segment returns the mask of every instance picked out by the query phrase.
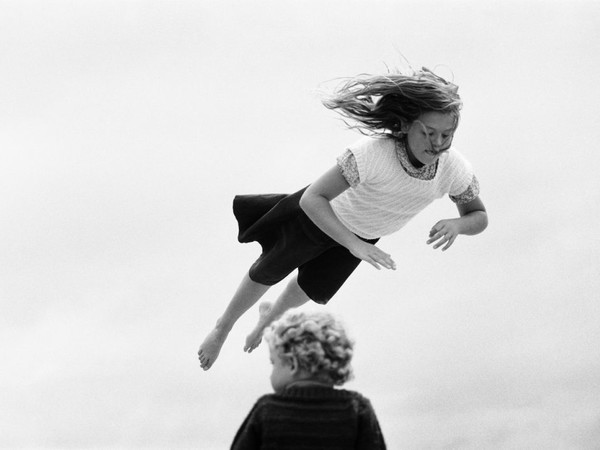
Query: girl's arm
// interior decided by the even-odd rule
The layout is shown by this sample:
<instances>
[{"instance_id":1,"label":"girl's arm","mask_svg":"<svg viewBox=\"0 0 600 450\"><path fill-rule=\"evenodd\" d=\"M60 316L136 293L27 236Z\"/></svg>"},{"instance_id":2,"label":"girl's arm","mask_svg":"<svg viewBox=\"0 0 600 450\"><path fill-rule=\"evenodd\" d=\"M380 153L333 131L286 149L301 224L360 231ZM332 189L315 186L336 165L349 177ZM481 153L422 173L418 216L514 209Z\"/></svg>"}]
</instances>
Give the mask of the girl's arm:
<instances>
[{"instance_id":1,"label":"girl's arm","mask_svg":"<svg viewBox=\"0 0 600 450\"><path fill-rule=\"evenodd\" d=\"M454 242L459 234L470 235L474 235L482 232L488 226L488 220L486 210L481 198L477 197L470 202L462 205L457 205L457 207L461 218L442 220L436 223L429 232L429 237L427 244L436 242L433 248L436 249L445 244L441 251L447 250Z\"/></svg>"},{"instance_id":2,"label":"girl's arm","mask_svg":"<svg viewBox=\"0 0 600 450\"><path fill-rule=\"evenodd\" d=\"M300 201L300 206L311 220L324 232L341 245L348 249L354 256L371 264L378 269L382 266L388 269L396 269L395 263L389 255L377 247L362 240L344 226L335 215L329 202L350 187L337 166L334 166L307 188Z\"/></svg>"}]
</instances>

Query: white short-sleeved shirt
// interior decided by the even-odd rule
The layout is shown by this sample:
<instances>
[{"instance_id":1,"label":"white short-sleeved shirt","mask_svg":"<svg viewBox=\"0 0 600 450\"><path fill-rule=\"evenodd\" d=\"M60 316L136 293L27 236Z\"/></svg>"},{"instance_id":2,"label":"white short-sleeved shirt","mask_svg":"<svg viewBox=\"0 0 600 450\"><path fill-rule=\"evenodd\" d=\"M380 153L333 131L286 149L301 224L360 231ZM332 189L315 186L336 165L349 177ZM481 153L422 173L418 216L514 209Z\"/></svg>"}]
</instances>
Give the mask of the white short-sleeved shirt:
<instances>
[{"instance_id":1,"label":"white short-sleeved shirt","mask_svg":"<svg viewBox=\"0 0 600 450\"><path fill-rule=\"evenodd\" d=\"M348 148L346 152L338 158L338 166L351 187L332 200L331 204L334 212L340 221L352 232L366 239L374 239L391 234L402 228L405 224L434 200L449 194L452 200L459 204L467 203L479 195L479 185L468 161L453 148L443 153L434 164L416 169L410 164L403 141L385 137L364 137Z\"/></svg>"}]
</instances>

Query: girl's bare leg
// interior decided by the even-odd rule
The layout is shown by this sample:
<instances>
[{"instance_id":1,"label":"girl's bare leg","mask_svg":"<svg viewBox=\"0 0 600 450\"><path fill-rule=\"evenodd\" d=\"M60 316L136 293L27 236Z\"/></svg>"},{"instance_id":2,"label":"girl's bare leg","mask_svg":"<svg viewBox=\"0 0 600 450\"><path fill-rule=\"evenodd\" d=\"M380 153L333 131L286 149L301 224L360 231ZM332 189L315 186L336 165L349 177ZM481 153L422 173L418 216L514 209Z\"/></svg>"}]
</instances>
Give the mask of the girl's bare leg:
<instances>
[{"instance_id":1,"label":"girl's bare leg","mask_svg":"<svg viewBox=\"0 0 600 450\"><path fill-rule=\"evenodd\" d=\"M247 337L244 351L251 352L259 345L262 339L262 335L265 328L284 314L289 309L298 307L306 303L309 299L305 292L299 287L295 276L288 284L285 289L274 304L264 302L260 305L259 312L259 319L257 325Z\"/></svg>"},{"instance_id":2,"label":"girl's bare leg","mask_svg":"<svg viewBox=\"0 0 600 450\"><path fill-rule=\"evenodd\" d=\"M252 281L247 273L246 274L222 316L218 320L214 329L207 335L200 347L198 352L201 368L205 370L209 369L217 358L222 347L230 331L237 320L265 294L270 286L265 285Z\"/></svg>"}]
</instances>

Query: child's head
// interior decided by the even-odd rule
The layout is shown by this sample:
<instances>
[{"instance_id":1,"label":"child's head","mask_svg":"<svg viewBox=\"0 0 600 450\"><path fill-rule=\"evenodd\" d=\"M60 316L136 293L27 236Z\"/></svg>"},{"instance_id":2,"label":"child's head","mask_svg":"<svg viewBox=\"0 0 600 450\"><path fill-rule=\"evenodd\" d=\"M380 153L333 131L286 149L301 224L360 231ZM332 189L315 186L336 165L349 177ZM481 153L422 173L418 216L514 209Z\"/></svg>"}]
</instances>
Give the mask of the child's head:
<instances>
[{"instance_id":1,"label":"child's head","mask_svg":"<svg viewBox=\"0 0 600 450\"><path fill-rule=\"evenodd\" d=\"M406 127L418 120L426 113L440 113L451 117L454 131L458 124L462 105L457 86L436 75L428 69L424 68L412 74L392 73L381 75L364 75L353 78L344 83L332 96L322 101L327 108L336 110L343 116L358 123L350 126L368 134L385 135L394 135L405 134Z\"/></svg>"},{"instance_id":2,"label":"child's head","mask_svg":"<svg viewBox=\"0 0 600 450\"><path fill-rule=\"evenodd\" d=\"M273 366L271 381L275 391L280 391L288 384L294 381L310 380L332 385L342 385L352 377L352 371L350 363L353 353L353 343L348 337L341 323L329 313L323 312L307 312L291 311L271 326L265 336L269 344Z\"/></svg>"}]
</instances>

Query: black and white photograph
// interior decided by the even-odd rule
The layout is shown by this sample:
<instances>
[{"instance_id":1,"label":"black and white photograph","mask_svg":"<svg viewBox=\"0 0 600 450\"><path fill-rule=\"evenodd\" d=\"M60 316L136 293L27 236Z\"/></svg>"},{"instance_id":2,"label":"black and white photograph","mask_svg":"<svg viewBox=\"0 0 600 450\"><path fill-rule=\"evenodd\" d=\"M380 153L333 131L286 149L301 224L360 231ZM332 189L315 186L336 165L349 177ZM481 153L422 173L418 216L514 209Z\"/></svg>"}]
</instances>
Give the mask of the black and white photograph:
<instances>
[{"instance_id":1,"label":"black and white photograph","mask_svg":"<svg viewBox=\"0 0 600 450\"><path fill-rule=\"evenodd\" d=\"M591 0L0 0L0 449L203 449L503 450L508 449L589 450L600 449L600 236L600 95L600 2Z\"/></svg>"}]
</instances>

